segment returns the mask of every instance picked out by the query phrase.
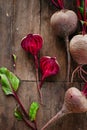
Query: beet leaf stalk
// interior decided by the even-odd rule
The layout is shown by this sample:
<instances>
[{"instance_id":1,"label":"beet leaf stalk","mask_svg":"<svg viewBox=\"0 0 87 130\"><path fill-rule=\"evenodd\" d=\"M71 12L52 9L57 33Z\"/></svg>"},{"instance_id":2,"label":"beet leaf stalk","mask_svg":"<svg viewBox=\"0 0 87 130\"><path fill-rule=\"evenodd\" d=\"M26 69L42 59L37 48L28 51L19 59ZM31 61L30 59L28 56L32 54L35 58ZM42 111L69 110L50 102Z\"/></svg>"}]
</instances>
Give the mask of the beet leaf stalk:
<instances>
[{"instance_id":1,"label":"beet leaf stalk","mask_svg":"<svg viewBox=\"0 0 87 130\"><path fill-rule=\"evenodd\" d=\"M64 8L64 4L63 0L52 0L52 3L58 8L63 9Z\"/></svg>"},{"instance_id":2,"label":"beet leaf stalk","mask_svg":"<svg viewBox=\"0 0 87 130\"><path fill-rule=\"evenodd\" d=\"M87 20L87 14L86 16L87 12L87 0L84 0L84 25L83 23L84 29L84 33L82 34L86 34L87 32L87 22L86 24Z\"/></svg>"},{"instance_id":3,"label":"beet leaf stalk","mask_svg":"<svg viewBox=\"0 0 87 130\"><path fill-rule=\"evenodd\" d=\"M87 83L83 91L81 91L74 87L69 88L66 92L65 94L64 101L62 108L58 113L45 124L41 130L46 130L47 128L51 128L52 125L64 116L71 113L82 113L87 111L87 98L86 100L87 92Z\"/></svg>"},{"instance_id":4,"label":"beet leaf stalk","mask_svg":"<svg viewBox=\"0 0 87 130\"><path fill-rule=\"evenodd\" d=\"M39 61L38 63L38 58L35 54L34 59L35 59L35 63L36 75L36 81L38 93L40 98L40 102L42 102L42 95L41 91L39 87L39 78L38 67L39 69L38 65Z\"/></svg>"},{"instance_id":5,"label":"beet leaf stalk","mask_svg":"<svg viewBox=\"0 0 87 130\"><path fill-rule=\"evenodd\" d=\"M32 128L32 130L37 130L36 126L35 125L33 121L32 123L29 119L29 116L25 109L18 96L16 93L19 87L20 81L15 75L6 68L5 67L1 67L3 68L0 68L0 81L2 88L2 89L5 94L5 95L9 96L7 95L12 95L16 100L20 107L23 113L23 117L24 115L23 119L28 126Z\"/></svg>"},{"instance_id":6,"label":"beet leaf stalk","mask_svg":"<svg viewBox=\"0 0 87 130\"><path fill-rule=\"evenodd\" d=\"M20 111L20 107L16 107L14 111L14 116L15 116L17 120L23 120L26 124L26 125L32 129L33 130L37 130L37 126L36 119L37 112L39 108L39 104L36 102L32 102L29 109L29 114L28 112L29 119L26 119L23 114L21 110ZM32 124L33 124L33 125L32 126Z\"/></svg>"},{"instance_id":7,"label":"beet leaf stalk","mask_svg":"<svg viewBox=\"0 0 87 130\"><path fill-rule=\"evenodd\" d=\"M25 118L23 113L20 109L20 107L16 107L14 111L14 114L15 118L19 121L24 121L27 126L33 130L37 130L37 127L31 124L33 124L33 123L27 119Z\"/></svg>"},{"instance_id":8,"label":"beet leaf stalk","mask_svg":"<svg viewBox=\"0 0 87 130\"><path fill-rule=\"evenodd\" d=\"M42 73L40 82L37 83L39 84L37 84L40 97L41 101L40 99L41 104L43 104L42 101L42 96L41 89L44 82L46 78L50 76L55 75L59 72L59 64L56 59L56 57L42 56L44 57L40 58L40 68ZM38 76L37 75L37 77L38 77ZM37 79L37 81L38 81L38 80Z\"/></svg>"}]
</instances>

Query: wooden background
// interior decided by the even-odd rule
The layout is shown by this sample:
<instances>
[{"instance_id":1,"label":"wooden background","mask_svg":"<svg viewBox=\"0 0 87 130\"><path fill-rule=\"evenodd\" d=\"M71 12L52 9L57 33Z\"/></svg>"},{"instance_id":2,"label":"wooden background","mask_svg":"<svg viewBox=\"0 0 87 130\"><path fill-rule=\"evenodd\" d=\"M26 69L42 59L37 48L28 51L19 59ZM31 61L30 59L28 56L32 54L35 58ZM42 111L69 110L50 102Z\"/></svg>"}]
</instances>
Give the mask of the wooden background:
<instances>
[{"instance_id":1,"label":"wooden background","mask_svg":"<svg viewBox=\"0 0 87 130\"><path fill-rule=\"evenodd\" d=\"M53 31L50 25L50 19L51 15L58 9L56 7L52 5L51 0L0 0L0 67L4 66L6 67L16 74L21 80L20 89L19 87L18 94L22 102L23 102L27 111L32 101L38 101L38 97L35 79L35 68L33 60L33 57L29 54L28 54L20 47L21 39L29 33L37 33L41 34L44 40L44 44L42 49L39 55L39 57L47 55L52 57L56 56L58 61L60 65L60 70L59 74L53 77L48 78L43 85L42 91L43 97L43 102L46 106L40 106L40 108L38 112L37 119L38 130L40 130L43 125L61 109L63 102L65 91L67 90L66 81L67 59L66 54L66 50L64 42L65 41L58 38L58 37L54 35ZM19 122L14 118L13 113L14 109L16 105L16 101L11 97L6 97L0 87L0 130L31 130L23 123L25 122L19 121ZM73 114L66 116L61 120L52 126L49 130L87 130L87 118L86 113L82 113L84 114ZM71 9L75 11L75 0L65 0L65 7L69 9ZM77 78L75 81L72 86L78 87L80 90L82 87L82 81L81 81ZM16 65L16 69L14 69L13 65L12 54L16 54L17 58ZM74 61L72 61L72 68L71 70L76 67L76 65Z\"/></svg>"}]
</instances>

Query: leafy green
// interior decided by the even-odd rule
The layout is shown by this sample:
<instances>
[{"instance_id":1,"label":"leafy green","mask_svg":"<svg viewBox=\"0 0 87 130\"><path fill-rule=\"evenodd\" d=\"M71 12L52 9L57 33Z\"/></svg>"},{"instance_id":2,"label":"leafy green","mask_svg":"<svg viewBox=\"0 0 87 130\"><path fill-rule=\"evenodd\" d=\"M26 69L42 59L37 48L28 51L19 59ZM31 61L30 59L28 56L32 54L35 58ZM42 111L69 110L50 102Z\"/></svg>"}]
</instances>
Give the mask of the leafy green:
<instances>
[{"instance_id":1,"label":"leafy green","mask_svg":"<svg viewBox=\"0 0 87 130\"><path fill-rule=\"evenodd\" d=\"M84 0L81 0L81 7L85 8L84 7Z\"/></svg>"},{"instance_id":2,"label":"leafy green","mask_svg":"<svg viewBox=\"0 0 87 130\"><path fill-rule=\"evenodd\" d=\"M78 9L79 9L81 14L84 15L84 8L82 7L78 7Z\"/></svg>"},{"instance_id":3,"label":"leafy green","mask_svg":"<svg viewBox=\"0 0 87 130\"><path fill-rule=\"evenodd\" d=\"M83 17L84 15L84 0L82 0L80 6L78 8L80 12L82 15Z\"/></svg>"},{"instance_id":4,"label":"leafy green","mask_svg":"<svg viewBox=\"0 0 87 130\"><path fill-rule=\"evenodd\" d=\"M30 120L33 121L36 119L37 112L39 108L39 104L36 102L32 102L31 106L30 104L29 114Z\"/></svg>"},{"instance_id":5,"label":"leafy green","mask_svg":"<svg viewBox=\"0 0 87 130\"><path fill-rule=\"evenodd\" d=\"M3 67L1 68L0 69L0 80L2 87L2 89L6 95L14 94L13 93L13 91L17 91L19 86L20 81L11 71L10 72L7 68Z\"/></svg>"},{"instance_id":6,"label":"leafy green","mask_svg":"<svg viewBox=\"0 0 87 130\"><path fill-rule=\"evenodd\" d=\"M82 21L81 19L80 21L83 26L84 22L83 19Z\"/></svg>"},{"instance_id":7,"label":"leafy green","mask_svg":"<svg viewBox=\"0 0 87 130\"><path fill-rule=\"evenodd\" d=\"M15 108L14 112L14 116L15 116L17 120L22 120L23 118L22 114L21 113L18 109L19 108Z\"/></svg>"},{"instance_id":8,"label":"leafy green","mask_svg":"<svg viewBox=\"0 0 87 130\"><path fill-rule=\"evenodd\" d=\"M14 62L16 62L17 56L14 54L12 54L12 55Z\"/></svg>"},{"instance_id":9,"label":"leafy green","mask_svg":"<svg viewBox=\"0 0 87 130\"><path fill-rule=\"evenodd\" d=\"M7 75L1 74L0 75L0 81L2 85L2 89L6 95L14 94L12 92L12 88L11 88L8 80L6 76Z\"/></svg>"}]
</instances>

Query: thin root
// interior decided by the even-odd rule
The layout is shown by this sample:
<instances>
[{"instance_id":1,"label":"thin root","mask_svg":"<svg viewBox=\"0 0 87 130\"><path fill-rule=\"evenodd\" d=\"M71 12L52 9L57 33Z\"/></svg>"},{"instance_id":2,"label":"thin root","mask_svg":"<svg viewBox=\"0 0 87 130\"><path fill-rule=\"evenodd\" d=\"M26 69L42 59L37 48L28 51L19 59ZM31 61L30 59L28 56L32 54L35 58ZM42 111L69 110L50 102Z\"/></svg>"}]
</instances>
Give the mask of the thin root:
<instances>
[{"instance_id":1,"label":"thin root","mask_svg":"<svg viewBox=\"0 0 87 130\"><path fill-rule=\"evenodd\" d=\"M82 72L83 69L80 67L80 72L79 70L80 74L80 76L86 83L87 81L83 75Z\"/></svg>"},{"instance_id":2,"label":"thin root","mask_svg":"<svg viewBox=\"0 0 87 130\"><path fill-rule=\"evenodd\" d=\"M82 69L83 65L80 65L77 67L76 68L73 72L71 78L71 84L73 82L74 76L77 71L78 73L82 79L86 82L87 82L87 81L83 75L83 73L87 75L87 73L83 68Z\"/></svg>"},{"instance_id":3,"label":"thin root","mask_svg":"<svg viewBox=\"0 0 87 130\"><path fill-rule=\"evenodd\" d=\"M79 71L80 66L76 67L76 68L73 72L71 78L71 83L72 83L74 78L74 74Z\"/></svg>"}]
</instances>

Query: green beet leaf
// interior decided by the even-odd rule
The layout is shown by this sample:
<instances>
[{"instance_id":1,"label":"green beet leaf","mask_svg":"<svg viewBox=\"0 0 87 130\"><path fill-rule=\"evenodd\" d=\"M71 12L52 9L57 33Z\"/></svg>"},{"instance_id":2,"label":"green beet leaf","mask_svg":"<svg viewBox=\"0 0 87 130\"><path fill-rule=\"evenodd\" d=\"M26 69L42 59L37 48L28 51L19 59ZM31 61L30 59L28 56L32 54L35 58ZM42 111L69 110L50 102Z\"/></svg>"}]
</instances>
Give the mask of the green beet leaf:
<instances>
[{"instance_id":1,"label":"green beet leaf","mask_svg":"<svg viewBox=\"0 0 87 130\"><path fill-rule=\"evenodd\" d=\"M82 21L81 19L80 21L83 26L84 22L83 19Z\"/></svg>"},{"instance_id":2,"label":"green beet leaf","mask_svg":"<svg viewBox=\"0 0 87 130\"><path fill-rule=\"evenodd\" d=\"M14 61L15 63L17 58L17 57L14 53L12 56Z\"/></svg>"},{"instance_id":3,"label":"green beet leaf","mask_svg":"<svg viewBox=\"0 0 87 130\"><path fill-rule=\"evenodd\" d=\"M36 119L37 112L39 108L39 104L36 102L32 102L31 106L30 104L29 114L30 120L33 121Z\"/></svg>"},{"instance_id":4,"label":"green beet leaf","mask_svg":"<svg viewBox=\"0 0 87 130\"><path fill-rule=\"evenodd\" d=\"M81 14L84 15L84 8L82 7L77 8L79 9Z\"/></svg>"},{"instance_id":5,"label":"green beet leaf","mask_svg":"<svg viewBox=\"0 0 87 130\"><path fill-rule=\"evenodd\" d=\"M81 0L81 7L85 8L84 7L84 0Z\"/></svg>"},{"instance_id":6,"label":"green beet leaf","mask_svg":"<svg viewBox=\"0 0 87 130\"><path fill-rule=\"evenodd\" d=\"M10 72L7 68L3 67L1 68L0 69L0 80L2 87L2 89L6 95L14 94L13 93L13 91L17 91L19 86L20 81L11 71Z\"/></svg>"},{"instance_id":7,"label":"green beet leaf","mask_svg":"<svg viewBox=\"0 0 87 130\"><path fill-rule=\"evenodd\" d=\"M22 120L23 118L22 114L21 113L18 109L19 108L15 108L14 112L14 116L15 116L17 120Z\"/></svg>"},{"instance_id":8,"label":"green beet leaf","mask_svg":"<svg viewBox=\"0 0 87 130\"><path fill-rule=\"evenodd\" d=\"M12 88L11 88L8 80L6 76L7 75L1 74L0 75L0 80L2 87L2 89L6 95L14 94L12 92Z\"/></svg>"}]
</instances>

